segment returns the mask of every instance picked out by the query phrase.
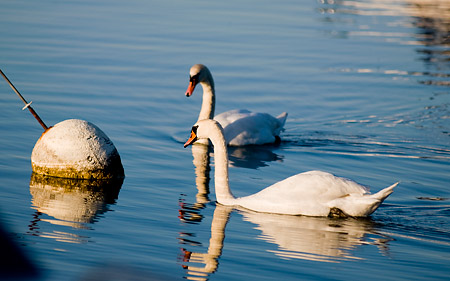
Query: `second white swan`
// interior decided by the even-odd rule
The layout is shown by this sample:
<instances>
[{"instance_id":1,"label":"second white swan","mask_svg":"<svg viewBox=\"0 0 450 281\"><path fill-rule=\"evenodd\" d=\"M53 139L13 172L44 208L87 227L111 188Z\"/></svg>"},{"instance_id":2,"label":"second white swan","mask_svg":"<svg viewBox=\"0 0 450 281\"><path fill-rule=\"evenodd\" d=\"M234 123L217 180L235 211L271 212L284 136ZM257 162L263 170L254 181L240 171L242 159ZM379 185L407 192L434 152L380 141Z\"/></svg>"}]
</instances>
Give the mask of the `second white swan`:
<instances>
[{"instance_id":1,"label":"second white swan","mask_svg":"<svg viewBox=\"0 0 450 281\"><path fill-rule=\"evenodd\" d=\"M228 159L226 143L221 125L216 120L206 119L197 122L192 128L190 137L183 147L186 147L199 139L209 139L213 143L215 162L215 189L217 202L224 205L239 206L255 211L260 212L296 215L321 216L327 216L336 211L348 216L365 217L373 213L379 206L393 191L398 182L374 194L370 194L366 188L353 181L320 171L311 171L295 175L274 184L250 196L236 198L230 190L228 178Z\"/></svg>"},{"instance_id":2,"label":"second white swan","mask_svg":"<svg viewBox=\"0 0 450 281\"><path fill-rule=\"evenodd\" d=\"M192 95L197 84L201 85L203 89L203 98L202 105L198 120L209 119L214 119L218 121L224 129L224 134L228 145L233 146L240 146L256 144L257 145L280 142L280 133L283 129L288 114L285 111L276 117L266 113L255 113L244 109L232 110L222 113L214 117L215 105L215 90L213 78L208 68L201 64L196 64L190 68L190 81L186 93L187 98Z\"/></svg>"}]
</instances>

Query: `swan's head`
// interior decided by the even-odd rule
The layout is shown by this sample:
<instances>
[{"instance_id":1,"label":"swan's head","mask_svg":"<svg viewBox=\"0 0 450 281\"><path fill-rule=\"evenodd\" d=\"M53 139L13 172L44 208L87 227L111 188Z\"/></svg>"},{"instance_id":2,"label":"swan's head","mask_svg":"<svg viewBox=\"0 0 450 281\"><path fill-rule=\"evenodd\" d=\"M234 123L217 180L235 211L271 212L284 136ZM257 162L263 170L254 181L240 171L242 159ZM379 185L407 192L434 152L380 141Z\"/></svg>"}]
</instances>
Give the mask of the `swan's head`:
<instances>
[{"instance_id":1,"label":"swan's head","mask_svg":"<svg viewBox=\"0 0 450 281\"><path fill-rule=\"evenodd\" d=\"M190 72L190 76L189 85L186 92L186 96L188 97L192 95L197 84L202 83L206 83L212 86L214 85L213 81L212 76L209 70L205 65L201 64L196 64L191 67Z\"/></svg>"},{"instance_id":2,"label":"swan's head","mask_svg":"<svg viewBox=\"0 0 450 281\"><path fill-rule=\"evenodd\" d=\"M192 128L189 138L184 145L185 148L200 139L210 139L212 138L220 140L225 143L225 139L224 139L222 126L216 121L212 119L206 119L197 122Z\"/></svg>"},{"instance_id":3,"label":"swan's head","mask_svg":"<svg viewBox=\"0 0 450 281\"><path fill-rule=\"evenodd\" d=\"M198 139L197 133L198 125L194 125L191 130L190 136L186 142L185 141L184 148L185 148L190 145L191 145L197 141Z\"/></svg>"}]
</instances>

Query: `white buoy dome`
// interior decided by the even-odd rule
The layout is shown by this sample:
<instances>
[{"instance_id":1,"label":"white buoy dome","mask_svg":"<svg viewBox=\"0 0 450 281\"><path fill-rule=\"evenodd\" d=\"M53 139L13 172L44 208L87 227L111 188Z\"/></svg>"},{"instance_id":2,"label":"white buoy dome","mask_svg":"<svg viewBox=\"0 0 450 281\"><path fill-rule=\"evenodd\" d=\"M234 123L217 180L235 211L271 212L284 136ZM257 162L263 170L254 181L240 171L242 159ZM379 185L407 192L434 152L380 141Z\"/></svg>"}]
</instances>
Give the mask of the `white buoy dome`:
<instances>
[{"instance_id":1,"label":"white buoy dome","mask_svg":"<svg viewBox=\"0 0 450 281\"><path fill-rule=\"evenodd\" d=\"M93 124L83 120L71 119L60 122L44 132L37 142L32 152L31 160L32 164L32 168L35 173L57 177L69 178L92 179L124 178L124 172L119 153L112 142L103 131Z\"/></svg>"}]
</instances>

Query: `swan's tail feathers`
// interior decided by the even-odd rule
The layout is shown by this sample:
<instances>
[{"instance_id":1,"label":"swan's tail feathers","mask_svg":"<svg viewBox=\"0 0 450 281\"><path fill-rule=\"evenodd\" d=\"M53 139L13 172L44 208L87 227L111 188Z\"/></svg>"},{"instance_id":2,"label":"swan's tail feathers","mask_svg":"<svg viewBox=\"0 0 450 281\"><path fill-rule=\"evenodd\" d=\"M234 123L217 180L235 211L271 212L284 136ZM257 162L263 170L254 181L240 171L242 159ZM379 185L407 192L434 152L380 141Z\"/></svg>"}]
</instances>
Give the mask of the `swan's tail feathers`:
<instances>
[{"instance_id":1,"label":"swan's tail feathers","mask_svg":"<svg viewBox=\"0 0 450 281\"><path fill-rule=\"evenodd\" d=\"M280 127L282 128L284 125L286 121L288 114L289 113L285 112L282 113L275 118L278 119L281 125Z\"/></svg>"},{"instance_id":2,"label":"swan's tail feathers","mask_svg":"<svg viewBox=\"0 0 450 281\"><path fill-rule=\"evenodd\" d=\"M371 197L380 201L380 203L384 201L393 191L393 189L400 183L398 182L390 186L386 188L385 188L378 192L372 195L371 196Z\"/></svg>"},{"instance_id":3,"label":"swan's tail feathers","mask_svg":"<svg viewBox=\"0 0 450 281\"><path fill-rule=\"evenodd\" d=\"M347 197L343 197L338 199L331 202L330 207L335 207L340 209L346 214L350 216L357 217L365 217L371 215L381 204L393 191L393 189L399 184L398 182L374 194L356 195Z\"/></svg>"},{"instance_id":4,"label":"swan's tail feathers","mask_svg":"<svg viewBox=\"0 0 450 281\"><path fill-rule=\"evenodd\" d=\"M365 201L369 204L365 210L360 216L368 216L374 212L388 196L392 193L394 188L400 183L398 182L390 186L386 188L385 188L378 192L374 194L367 196L362 197L364 198L365 197L369 200Z\"/></svg>"}]
</instances>

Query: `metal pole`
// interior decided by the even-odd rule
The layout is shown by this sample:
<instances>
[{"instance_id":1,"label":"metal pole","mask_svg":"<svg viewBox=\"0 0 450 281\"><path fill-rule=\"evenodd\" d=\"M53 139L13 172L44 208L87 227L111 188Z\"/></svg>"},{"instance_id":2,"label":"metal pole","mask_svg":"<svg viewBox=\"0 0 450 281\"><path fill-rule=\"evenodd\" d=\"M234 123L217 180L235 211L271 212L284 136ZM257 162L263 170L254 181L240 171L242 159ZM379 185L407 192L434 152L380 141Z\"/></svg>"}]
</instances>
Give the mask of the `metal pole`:
<instances>
[{"instance_id":1,"label":"metal pole","mask_svg":"<svg viewBox=\"0 0 450 281\"><path fill-rule=\"evenodd\" d=\"M15 87L6 76L0 68L0 73L8 83L10 86L23 102L25 105L22 110L23 110L26 108L27 108L45 130L49 129L31 106L31 103L33 102L28 103Z\"/></svg>"}]
</instances>

